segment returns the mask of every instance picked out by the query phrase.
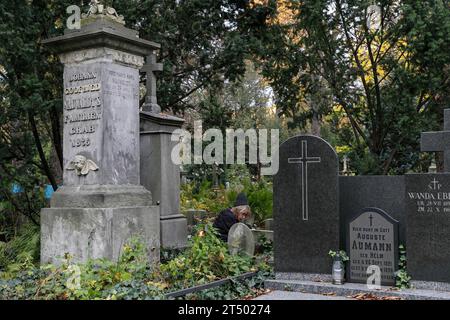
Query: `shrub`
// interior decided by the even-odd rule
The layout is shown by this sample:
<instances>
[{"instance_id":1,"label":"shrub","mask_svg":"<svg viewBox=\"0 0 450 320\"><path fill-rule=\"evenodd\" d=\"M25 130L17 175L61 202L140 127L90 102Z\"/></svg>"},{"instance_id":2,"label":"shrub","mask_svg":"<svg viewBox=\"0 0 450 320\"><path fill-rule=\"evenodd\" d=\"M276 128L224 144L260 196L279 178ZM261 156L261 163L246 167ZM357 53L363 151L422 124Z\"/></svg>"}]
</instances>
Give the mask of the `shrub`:
<instances>
[{"instance_id":1,"label":"shrub","mask_svg":"<svg viewBox=\"0 0 450 320\"><path fill-rule=\"evenodd\" d=\"M211 224L201 224L196 227L196 235L190 239L190 248L176 258L161 266L162 275L169 283L174 283L179 287L184 287L209 282L217 279L236 275L251 270L252 262L250 258L246 256L236 256L230 255L224 242L218 238L217 231L213 228Z\"/></svg>"},{"instance_id":2,"label":"shrub","mask_svg":"<svg viewBox=\"0 0 450 320\"><path fill-rule=\"evenodd\" d=\"M40 238L39 227L31 223L29 223L22 226L17 236L10 241L0 245L0 271L11 271L20 269L23 264L36 264L39 262L40 250Z\"/></svg>"},{"instance_id":3,"label":"shrub","mask_svg":"<svg viewBox=\"0 0 450 320\"><path fill-rule=\"evenodd\" d=\"M235 184L231 185L230 189L225 189L222 185L220 188L213 190L210 182L206 181L197 186L193 183L183 185L181 195L181 210L196 209L206 210L215 215L227 207L232 207L239 192L244 192L248 199L256 223L260 224L266 219L272 217L273 199L272 184L263 179L258 182L253 182L249 179L243 179L239 185Z\"/></svg>"},{"instance_id":4,"label":"shrub","mask_svg":"<svg viewBox=\"0 0 450 320\"><path fill-rule=\"evenodd\" d=\"M60 266L49 265L40 267L25 262L13 270L6 272L0 272L0 299L55 299L59 300L78 299L86 300L105 299L163 299L169 292L227 277L234 276L249 271L255 271L257 267L253 259L246 256L231 256L228 252L226 245L218 238L215 229L209 224L197 225L196 233L189 242L191 246L168 262L157 265L149 265L146 248L139 238L131 238L123 248L119 260L115 262L104 259L91 260L83 264L74 264L71 257L67 255ZM200 293L190 298L237 297L253 293L255 282L250 279L241 284L230 284L221 289L214 289L212 293ZM270 269L267 264L263 263L257 266L261 271L260 276L270 273Z\"/></svg>"}]
</instances>

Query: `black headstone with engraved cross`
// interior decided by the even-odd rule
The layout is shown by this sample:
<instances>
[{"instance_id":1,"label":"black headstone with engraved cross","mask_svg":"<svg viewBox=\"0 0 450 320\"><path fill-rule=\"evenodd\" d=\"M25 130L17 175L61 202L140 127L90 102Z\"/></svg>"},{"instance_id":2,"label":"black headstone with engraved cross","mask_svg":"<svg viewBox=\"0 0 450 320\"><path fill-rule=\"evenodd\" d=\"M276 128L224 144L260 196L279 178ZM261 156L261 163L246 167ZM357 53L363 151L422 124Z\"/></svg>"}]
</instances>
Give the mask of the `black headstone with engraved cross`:
<instances>
[{"instance_id":1,"label":"black headstone with engraved cross","mask_svg":"<svg viewBox=\"0 0 450 320\"><path fill-rule=\"evenodd\" d=\"M329 250L339 250L339 230L338 175L339 165L337 155L333 148L324 140L315 136L301 135L289 139L280 146L279 153L279 170L274 179L274 249L275 271L281 278L283 273L289 273L292 279L297 274L330 274L332 262L328 254Z\"/></svg>"},{"instance_id":2,"label":"black headstone with engraved cross","mask_svg":"<svg viewBox=\"0 0 450 320\"><path fill-rule=\"evenodd\" d=\"M444 131L432 132L423 132L421 135L421 152L444 152L444 172L450 172L450 109L444 109Z\"/></svg>"}]
</instances>

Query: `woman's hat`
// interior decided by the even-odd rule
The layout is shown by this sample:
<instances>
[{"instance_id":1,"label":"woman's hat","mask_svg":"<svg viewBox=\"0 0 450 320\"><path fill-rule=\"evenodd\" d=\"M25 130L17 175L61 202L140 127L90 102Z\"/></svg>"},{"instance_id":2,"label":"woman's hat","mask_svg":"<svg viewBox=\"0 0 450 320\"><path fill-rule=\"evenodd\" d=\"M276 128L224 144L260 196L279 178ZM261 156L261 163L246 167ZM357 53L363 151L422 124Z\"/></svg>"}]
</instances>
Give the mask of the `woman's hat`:
<instances>
[{"instance_id":1,"label":"woman's hat","mask_svg":"<svg viewBox=\"0 0 450 320\"><path fill-rule=\"evenodd\" d=\"M244 193L239 193L236 199L235 203L235 207L246 205L248 205L247 197L246 196Z\"/></svg>"}]
</instances>

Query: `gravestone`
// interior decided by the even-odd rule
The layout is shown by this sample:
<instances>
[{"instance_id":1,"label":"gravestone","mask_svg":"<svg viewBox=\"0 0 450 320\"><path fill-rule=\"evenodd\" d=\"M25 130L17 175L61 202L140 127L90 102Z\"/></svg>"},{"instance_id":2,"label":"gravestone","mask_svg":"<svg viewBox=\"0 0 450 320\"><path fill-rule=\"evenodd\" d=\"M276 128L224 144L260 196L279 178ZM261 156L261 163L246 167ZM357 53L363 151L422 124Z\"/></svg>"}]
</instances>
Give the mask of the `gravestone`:
<instances>
[{"instance_id":1,"label":"gravestone","mask_svg":"<svg viewBox=\"0 0 450 320\"><path fill-rule=\"evenodd\" d=\"M430 152L444 152L444 172L450 172L450 109L444 109L444 131L432 132L423 132L421 135L421 151Z\"/></svg>"},{"instance_id":2,"label":"gravestone","mask_svg":"<svg viewBox=\"0 0 450 320\"><path fill-rule=\"evenodd\" d=\"M151 111L142 111L140 114L140 144L141 182L143 186L152 192L154 203L158 203L160 207L160 217L161 247L169 249L183 248L187 246L187 235L188 231L186 218L180 211L180 166L173 163L171 157L171 153L177 142L172 140L172 134L183 125L184 120L173 116L160 113L154 113Z\"/></svg>"},{"instance_id":3,"label":"gravestone","mask_svg":"<svg viewBox=\"0 0 450 320\"><path fill-rule=\"evenodd\" d=\"M163 69L163 64L156 62L156 55L153 53L147 57L147 62L141 69L142 72L146 73L146 92L147 90L145 101L142 110L157 114L161 112L161 109L157 102L157 98L156 89L157 89L156 82L156 77L155 72L161 72Z\"/></svg>"},{"instance_id":4,"label":"gravestone","mask_svg":"<svg viewBox=\"0 0 450 320\"><path fill-rule=\"evenodd\" d=\"M242 223L235 223L230 229L228 235L228 247L230 254L235 255L242 253L252 256L254 255L255 247L255 241L251 229L246 225Z\"/></svg>"},{"instance_id":5,"label":"gravestone","mask_svg":"<svg viewBox=\"0 0 450 320\"><path fill-rule=\"evenodd\" d=\"M198 209L199 210L194 209L190 209L190 210L183 211L183 215L186 217L188 226L193 226L197 224L200 221L206 218L207 218L208 214L206 210L202 210Z\"/></svg>"},{"instance_id":6,"label":"gravestone","mask_svg":"<svg viewBox=\"0 0 450 320\"><path fill-rule=\"evenodd\" d=\"M395 285L395 273L398 268L398 222L390 216L384 211L378 208L366 208L362 210L363 211L348 222L347 231L347 240L346 251L350 257L347 266L347 281L366 283L368 278L372 273L367 274L367 271L370 266L377 266L381 273L381 285Z\"/></svg>"},{"instance_id":7,"label":"gravestone","mask_svg":"<svg viewBox=\"0 0 450 320\"><path fill-rule=\"evenodd\" d=\"M288 278L303 277L305 273L314 274L331 274L331 260L328 254L329 250L339 250L339 209L338 176L339 164L337 155L333 148L324 140L318 137L307 135L301 135L289 139L280 146L279 153L280 168L274 179L274 209L273 213L274 223L274 250L275 270L277 278L290 277Z\"/></svg>"},{"instance_id":8,"label":"gravestone","mask_svg":"<svg viewBox=\"0 0 450 320\"><path fill-rule=\"evenodd\" d=\"M407 265L408 272L414 281L443 282L450 283L450 174L410 174L405 176L406 180L407 233L406 243ZM450 289L450 285L447 285L447 289Z\"/></svg>"},{"instance_id":9,"label":"gravestone","mask_svg":"<svg viewBox=\"0 0 450 320\"><path fill-rule=\"evenodd\" d=\"M273 230L273 228L274 220L271 218L264 220L264 228L267 230Z\"/></svg>"},{"instance_id":10,"label":"gravestone","mask_svg":"<svg viewBox=\"0 0 450 320\"><path fill-rule=\"evenodd\" d=\"M341 232L341 247L346 248L346 234L348 221L361 213L364 208L373 207L378 208L388 213L393 218L399 222L399 244L406 245L406 221L405 198L405 176L339 176L339 190L340 198L339 202L340 208Z\"/></svg>"},{"instance_id":11,"label":"gravestone","mask_svg":"<svg viewBox=\"0 0 450 320\"><path fill-rule=\"evenodd\" d=\"M85 261L91 258L103 258L117 260L125 243L132 237L139 237L146 244L151 261L159 261L159 208L152 205L151 193L140 185L139 120L139 69L144 65L144 57L160 47L155 43L141 39L136 31L126 28L122 17L111 7L100 8L96 2L91 2L89 13L83 16L80 30L66 30L64 35L45 40L44 44L52 48L64 65L64 112L63 116L64 130L64 167L63 186L53 194L50 207L41 211L41 263L59 263L66 252L73 256L74 261Z\"/></svg>"}]
</instances>

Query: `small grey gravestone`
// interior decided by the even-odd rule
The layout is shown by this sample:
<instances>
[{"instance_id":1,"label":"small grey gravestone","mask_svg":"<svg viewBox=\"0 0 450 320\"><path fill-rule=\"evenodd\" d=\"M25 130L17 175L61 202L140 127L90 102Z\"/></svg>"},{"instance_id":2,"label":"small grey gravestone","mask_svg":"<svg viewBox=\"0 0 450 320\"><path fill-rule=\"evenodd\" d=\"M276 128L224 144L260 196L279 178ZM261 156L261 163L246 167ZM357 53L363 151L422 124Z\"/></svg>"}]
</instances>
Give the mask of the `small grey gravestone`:
<instances>
[{"instance_id":1,"label":"small grey gravestone","mask_svg":"<svg viewBox=\"0 0 450 320\"><path fill-rule=\"evenodd\" d=\"M235 255L243 252L250 256L253 256L255 248L255 243L253 234L250 228L246 225L242 223L236 223L230 228L228 235L228 246L230 254Z\"/></svg>"},{"instance_id":2,"label":"small grey gravestone","mask_svg":"<svg viewBox=\"0 0 450 320\"><path fill-rule=\"evenodd\" d=\"M366 283L368 278L373 274L367 274L367 271L370 266L379 266L382 285L395 285L395 274L398 264L398 222L390 216L384 211L378 208L364 208L362 212L352 219L349 223L347 231L347 250L350 259L347 270L347 277L349 282L357 282Z\"/></svg>"},{"instance_id":3,"label":"small grey gravestone","mask_svg":"<svg viewBox=\"0 0 450 320\"><path fill-rule=\"evenodd\" d=\"M273 219L272 218L264 220L264 228L267 230L273 230Z\"/></svg>"}]
</instances>

